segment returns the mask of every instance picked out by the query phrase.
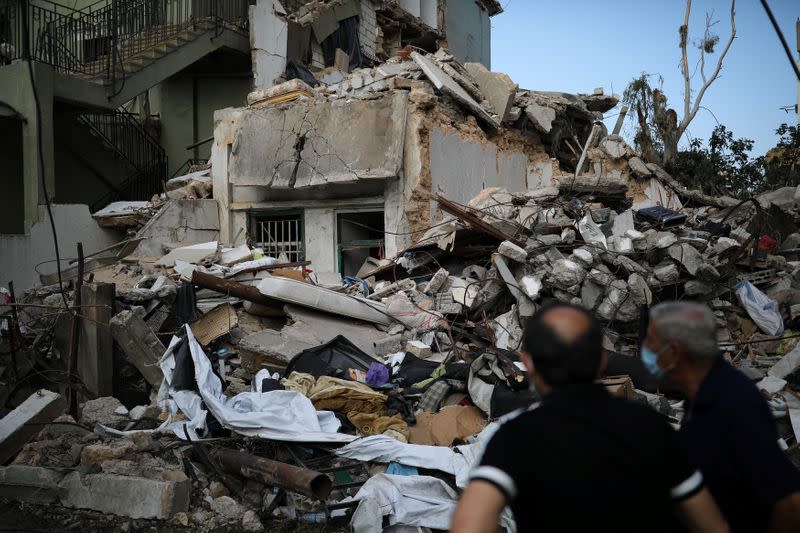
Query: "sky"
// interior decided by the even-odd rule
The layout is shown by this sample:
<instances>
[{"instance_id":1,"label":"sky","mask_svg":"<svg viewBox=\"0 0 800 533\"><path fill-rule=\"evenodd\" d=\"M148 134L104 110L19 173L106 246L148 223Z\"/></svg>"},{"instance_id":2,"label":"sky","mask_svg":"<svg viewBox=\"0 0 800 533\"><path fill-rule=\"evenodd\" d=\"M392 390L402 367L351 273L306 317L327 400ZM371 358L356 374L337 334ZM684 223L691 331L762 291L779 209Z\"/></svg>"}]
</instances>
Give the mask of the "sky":
<instances>
[{"instance_id":1,"label":"sky","mask_svg":"<svg viewBox=\"0 0 800 533\"><path fill-rule=\"evenodd\" d=\"M500 0L505 12L492 18L491 70L507 73L522 88L537 90L590 93L597 87L603 87L606 93L622 94L629 81L643 72L663 75L663 88L671 106L682 117L684 88L680 68L680 50L678 46L678 29L683 21L685 2L681 0L614 0L602 2L595 0ZM706 140L719 120L736 136L755 140L752 156L762 155L777 143L775 129L782 123L797 124L798 117L793 108L788 113L780 108L797 104L798 82L777 36L759 0L738 0L736 4L736 37L725 59L720 76L706 92L701 105L709 110L700 109L680 144L684 147L693 136ZM713 19L719 21L714 28L721 40L714 53L705 60L709 76L730 34L730 2L725 0L694 0L689 25L690 43L702 37L707 12L713 12ZM768 0L795 58L797 45L795 22L800 15L800 0ZM699 57L697 49L689 46L690 71ZM616 120L617 108L606 113L609 131ZM634 129L629 117L622 134L629 139ZM699 74L693 80L692 89L695 93L702 84Z\"/></svg>"}]
</instances>

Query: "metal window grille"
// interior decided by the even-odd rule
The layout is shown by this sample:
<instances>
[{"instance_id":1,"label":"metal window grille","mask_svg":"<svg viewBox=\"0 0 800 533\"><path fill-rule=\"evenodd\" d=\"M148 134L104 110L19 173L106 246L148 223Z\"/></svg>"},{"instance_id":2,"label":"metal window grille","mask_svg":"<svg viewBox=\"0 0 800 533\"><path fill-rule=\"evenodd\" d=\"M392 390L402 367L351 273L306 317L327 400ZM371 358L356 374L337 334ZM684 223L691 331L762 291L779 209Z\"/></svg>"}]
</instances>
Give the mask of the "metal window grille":
<instances>
[{"instance_id":1,"label":"metal window grille","mask_svg":"<svg viewBox=\"0 0 800 533\"><path fill-rule=\"evenodd\" d=\"M277 258L281 253L285 253L290 262L304 260L304 251L301 219L299 215L271 217L255 217L255 245L263 249L265 255Z\"/></svg>"}]
</instances>

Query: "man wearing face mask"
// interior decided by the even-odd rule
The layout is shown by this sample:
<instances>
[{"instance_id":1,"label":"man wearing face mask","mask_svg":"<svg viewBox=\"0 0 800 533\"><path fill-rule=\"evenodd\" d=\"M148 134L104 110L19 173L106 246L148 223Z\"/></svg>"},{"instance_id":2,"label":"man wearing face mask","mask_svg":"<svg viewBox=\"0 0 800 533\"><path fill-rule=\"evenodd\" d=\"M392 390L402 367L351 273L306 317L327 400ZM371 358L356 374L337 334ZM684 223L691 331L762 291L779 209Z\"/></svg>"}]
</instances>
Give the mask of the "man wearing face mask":
<instances>
[{"instance_id":1,"label":"man wearing face mask","mask_svg":"<svg viewBox=\"0 0 800 533\"><path fill-rule=\"evenodd\" d=\"M686 399L680 433L682 442L691 461L700 467L707 485L733 531L762 531L779 532L800 531L800 475L787 459L777 443L778 436L767 402L749 379L726 362L718 352L715 317L707 306L691 302L672 302L660 304L652 308L646 337L642 346L641 355L643 364L658 379L665 378L684 393Z\"/></svg>"},{"instance_id":2,"label":"man wearing face mask","mask_svg":"<svg viewBox=\"0 0 800 533\"><path fill-rule=\"evenodd\" d=\"M596 380L605 366L601 326L585 309L561 303L539 309L525 325L523 362L531 380L543 398L540 406L525 411L502 424L489 442L478 467L473 470L452 520L451 532L496 532L500 514L507 505L512 508L518 531L611 531L620 532L661 531L676 510L692 531L723 532L728 530L719 510L703 484L702 475L689 463L680 447L678 436L665 419L648 407L612 397Z\"/></svg>"}]
</instances>

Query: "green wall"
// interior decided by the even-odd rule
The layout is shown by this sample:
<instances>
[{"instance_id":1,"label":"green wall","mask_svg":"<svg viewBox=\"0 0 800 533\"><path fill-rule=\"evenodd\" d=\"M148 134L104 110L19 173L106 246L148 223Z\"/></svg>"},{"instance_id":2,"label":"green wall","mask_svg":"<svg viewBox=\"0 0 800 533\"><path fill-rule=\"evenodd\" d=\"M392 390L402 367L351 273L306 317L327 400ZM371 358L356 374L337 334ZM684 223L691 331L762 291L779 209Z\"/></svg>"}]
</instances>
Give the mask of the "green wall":
<instances>
[{"instance_id":1,"label":"green wall","mask_svg":"<svg viewBox=\"0 0 800 533\"><path fill-rule=\"evenodd\" d=\"M150 91L150 99L151 113L159 113L161 126L161 143L167 153L170 176L188 159L196 157L194 150L186 150L187 146L213 135L213 116L215 110L227 107L240 107L246 104L246 96L252 89L252 77L210 77L199 75L174 77L162 83ZM197 147L197 158L209 159L212 142Z\"/></svg>"}]
</instances>

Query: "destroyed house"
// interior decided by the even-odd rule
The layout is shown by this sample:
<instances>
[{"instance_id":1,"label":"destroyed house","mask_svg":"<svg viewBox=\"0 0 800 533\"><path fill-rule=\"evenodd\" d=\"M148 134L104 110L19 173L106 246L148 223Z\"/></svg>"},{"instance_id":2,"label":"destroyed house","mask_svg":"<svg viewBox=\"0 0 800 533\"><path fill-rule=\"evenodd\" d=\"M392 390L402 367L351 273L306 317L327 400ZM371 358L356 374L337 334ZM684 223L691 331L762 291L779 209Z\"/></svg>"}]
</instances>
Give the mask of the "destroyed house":
<instances>
[{"instance_id":1,"label":"destroyed house","mask_svg":"<svg viewBox=\"0 0 800 533\"><path fill-rule=\"evenodd\" d=\"M6 140L0 149L6 168L6 208L0 216L0 269L25 287L37 280L31 266L46 261L39 272L55 271L45 194L62 242L88 241L98 250L119 240L119 232L97 227L90 215L114 201L146 201L163 192L166 179L207 167L211 152L214 110L244 104L246 96L254 88L267 87L298 71L319 71L334 64L336 49L346 49L348 67L375 66L407 45L432 52L445 43L461 61L477 61L489 66L490 17L502 10L496 1L384 0L279 1L269 0L3 0L0 5L0 136Z\"/></svg>"},{"instance_id":2,"label":"destroyed house","mask_svg":"<svg viewBox=\"0 0 800 533\"><path fill-rule=\"evenodd\" d=\"M554 185L577 165L582 145L576 138L586 138L603 112L617 104L617 97L600 94L579 96L521 90L506 74L490 72L481 62L460 62L445 49L425 55L406 47L380 66L359 68L346 73L347 66L327 68L308 82L298 79L251 93L248 107L217 110L211 163L215 197L220 207L220 240L237 246L246 242L274 256L284 252L293 260L310 260L316 270L356 276L367 258L382 260L404 250L443 217L433 198L438 194L464 205L484 189L497 186L513 193ZM620 169L592 168L592 179L623 180Z\"/></svg>"}]
</instances>

